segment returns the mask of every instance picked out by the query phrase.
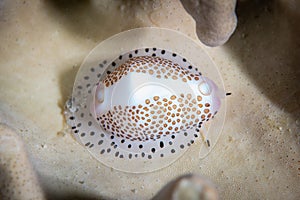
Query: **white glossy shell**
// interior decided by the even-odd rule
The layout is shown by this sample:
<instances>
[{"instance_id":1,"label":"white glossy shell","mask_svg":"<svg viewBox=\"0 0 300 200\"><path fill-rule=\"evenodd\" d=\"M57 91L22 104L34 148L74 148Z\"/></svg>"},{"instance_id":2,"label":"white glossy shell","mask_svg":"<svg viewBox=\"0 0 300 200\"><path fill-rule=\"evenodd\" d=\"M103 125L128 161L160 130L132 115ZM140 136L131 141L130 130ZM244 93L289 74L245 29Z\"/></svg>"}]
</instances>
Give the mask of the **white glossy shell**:
<instances>
[{"instance_id":1,"label":"white glossy shell","mask_svg":"<svg viewBox=\"0 0 300 200\"><path fill-rule=\"evenodd\" d=\"M220 98L216 92L218 90L215 84L207 78L202 77L199 73L193 73L188 69L184 68L170 60L159 57L155 54L151 56L139 56L130 58L124 63L120 65L95 87L92 94L94 98L91 104L91 112L102 128L105 131L117 137L132 141L145 141L157 139L169 134L177 134L192 127L199 126L204 122L213 117L220 107Z\"/></svg>"}]
</instances>

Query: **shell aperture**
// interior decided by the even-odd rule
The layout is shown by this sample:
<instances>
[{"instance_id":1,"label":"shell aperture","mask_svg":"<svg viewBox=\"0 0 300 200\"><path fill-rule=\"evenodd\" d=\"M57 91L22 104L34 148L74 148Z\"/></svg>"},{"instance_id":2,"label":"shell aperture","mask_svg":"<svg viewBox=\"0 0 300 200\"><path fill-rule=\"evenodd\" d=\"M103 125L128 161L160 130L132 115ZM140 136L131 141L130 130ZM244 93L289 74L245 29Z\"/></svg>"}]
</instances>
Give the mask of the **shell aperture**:
<instances>
[{"instance_id":1,"label":"shell aperture","mask_svg":"<svg viewBox=\"0 0 300 200\"><path fill-rule=\"evenodd\" d=\"M71 100L72 108L75 107L74 112L67 112L68 124L72 127L74 135L87 148L96 152L96 158L105 164L113 167L116 160L125 160L132 166L138 167L142 163L155 166L172 162L182 155L187 148L199 138L201 127L217 113L221 105L221 99L223 95L213 81L205 77L184 58L178 54L163 49L151 48L145 48L135 50L121 55L108 65L106 71L99 76L97 69L91 70L91 76L95 76L92 83L88 75L82 77L87 87L85 94L82 85L76 87L77 94L85 96L86 101L83 106L81 101L76 103L76 97ZM125 171L129 169L120 169Z\"/></svg>"}]
</instances>

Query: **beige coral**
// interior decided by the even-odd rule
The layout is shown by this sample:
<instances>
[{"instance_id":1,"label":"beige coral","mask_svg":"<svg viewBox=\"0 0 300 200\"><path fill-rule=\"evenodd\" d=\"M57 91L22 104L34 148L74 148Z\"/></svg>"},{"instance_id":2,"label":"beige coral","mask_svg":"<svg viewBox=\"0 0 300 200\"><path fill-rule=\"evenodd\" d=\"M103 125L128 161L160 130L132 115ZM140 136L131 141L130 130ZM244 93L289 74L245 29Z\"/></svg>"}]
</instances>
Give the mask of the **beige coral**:
<instances>
[{"instance_id":1,"label":"beige coral","mask_svg":"<svg viewBox=\"0 0 300 200\"><path fill-rule=\"evenodd\" d=\"M234 31L237 24L237 20L235 12L236 0L181 0L181 2L188 13L195 19L196 23L196 30L198 37L205 45L213 47L222 45L228 40Z\"/></svg>"},{"instance_id":2,"label":"beige coral","mask_svg":"<svg viewBox=\"0 0 300 200\"><path fill-rule=\"evenodd\" d=\"M194 199L213 200L217 200L219 199L219 195L217 190L215 186L210 181L203 177L199 175L195 174L187 174L189 175L185 175L181 176L170 182L159 191L158 194L151 200L170 199L176 200L187 199Z\"/></svg>"},{"instance_id":3,"label":"beige coral","mask_svg":"<svg viewBox=\"0 0 300 200\"><path fill-rule=\"evenodd\" d=\"M24 145L22 141L18 135L10 128L4 124L0 124L0 199L7 200L5 199L21 200L25 199L40 200L44 199L43 193L41 189L35 173L32 166L28 159Z\"/></svg>"}]
</instances>

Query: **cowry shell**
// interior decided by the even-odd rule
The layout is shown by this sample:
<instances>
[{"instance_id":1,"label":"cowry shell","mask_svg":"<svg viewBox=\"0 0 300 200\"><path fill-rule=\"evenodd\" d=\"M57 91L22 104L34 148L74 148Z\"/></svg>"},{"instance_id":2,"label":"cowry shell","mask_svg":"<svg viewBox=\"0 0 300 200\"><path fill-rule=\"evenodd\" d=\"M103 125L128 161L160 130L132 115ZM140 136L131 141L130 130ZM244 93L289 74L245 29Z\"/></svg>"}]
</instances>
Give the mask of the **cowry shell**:
<instances>
[{"instance_id":1,"label":"cowry shell","mask_svg":"<svg viewBox=\"0 0 300 200\"><path fill-rule=\"evenodd\" d=\"M110 61L103 60L98 66L92 65L80 70L77 75L74 86L72 97L67 103L66 118L76 139L81 143L93 154L96 159L109 166L116 169L129 172L141 172L152 171L168 165L178 158L199 138L201 129L217 112L221 104L221 98L220 91L214 82L200 73L188 60L179 54L165 49L149 47L145 48L138 48L116 56Z\"/></svg>"},{"instance_id":2,"label":"cowry shell","mask_svg":"<svg viewBox=\"0 0 300 200\"><path fill-rule=\"evenodd\" d=\"M132 51L128 54L132 56L124 55L125 59L124 63L119 65L113 72L109 72L105 79L101 81L94 87L92 95L94 96L91 103L91 113L102 129L113 137L121 138L121 143L128 143L127 148L128 151L139 152L144 142L161 143L160 148L156 143L151 149L152 154L158 150L163 149L165 141L163 137L170 134L175 136L186 130L197 126L200 128L203 122L207 121L214 116L220 105L220 100L215 91L217 88L213 82L207 78L202 77L200 73L194 73L190 70L182 67L170 59L178 55L161 50L157 50L159 53L164 52L164 58L158 57L155 53L150 56L139 56L138 52L146 50L140 49L136 51L133 58ZM187 62L186 59L182 58L183 62ZM122 55L119 60L123 60ZM115 61L112 65L116 65Z\"/></svg>"}]
</instances>

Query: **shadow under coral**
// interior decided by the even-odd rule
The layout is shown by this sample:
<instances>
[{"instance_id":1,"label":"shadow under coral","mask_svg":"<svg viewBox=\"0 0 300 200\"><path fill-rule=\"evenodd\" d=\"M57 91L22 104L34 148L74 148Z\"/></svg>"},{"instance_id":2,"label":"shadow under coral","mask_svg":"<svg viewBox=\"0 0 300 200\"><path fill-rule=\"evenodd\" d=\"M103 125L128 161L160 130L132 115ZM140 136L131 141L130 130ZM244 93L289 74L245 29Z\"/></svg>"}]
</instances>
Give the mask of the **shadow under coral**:
<instances>
[{"instance_id":1,"label":"shadow under coral","mask_svg":"<svg viewBox=\"0 0 300 200\"><path fill-rule=\"evenodd\" d=\"M240 1L237 7L237 13L239 21L237 30L226 46L236 58L240 60L242 64L240 66L257 86L261 90L261 94L266 96L277 106L290 114L295 119L299 119L300 115L300 37L300 28L299 24L300 18L300 14L294 13L285 8L278 2L265 0L263 1Z\"/></svg>"},{"instance_id":2,"label":"shadow under coral","mask_svg":"<svg viewBox=\"0 0 300 200\"><path fill-rule=\"evenodd\" d=\"M144 26L139 19L134 16L135 8L135 3L134 7L129 9L123 10L121 8L122 1L111 2L110 4L105 1L99 1L93 2L89 0L46 0L45 3L45 10L49 15L51 17L58 23L63 25L67 31L74 35L84 38L90 39L95 42L99 42L109 37L110 36L129 29L140 27ZM116 10L120 10L117 13ZM127 16L129 13L130 17Z\"/></svg>"}]
</instances>

